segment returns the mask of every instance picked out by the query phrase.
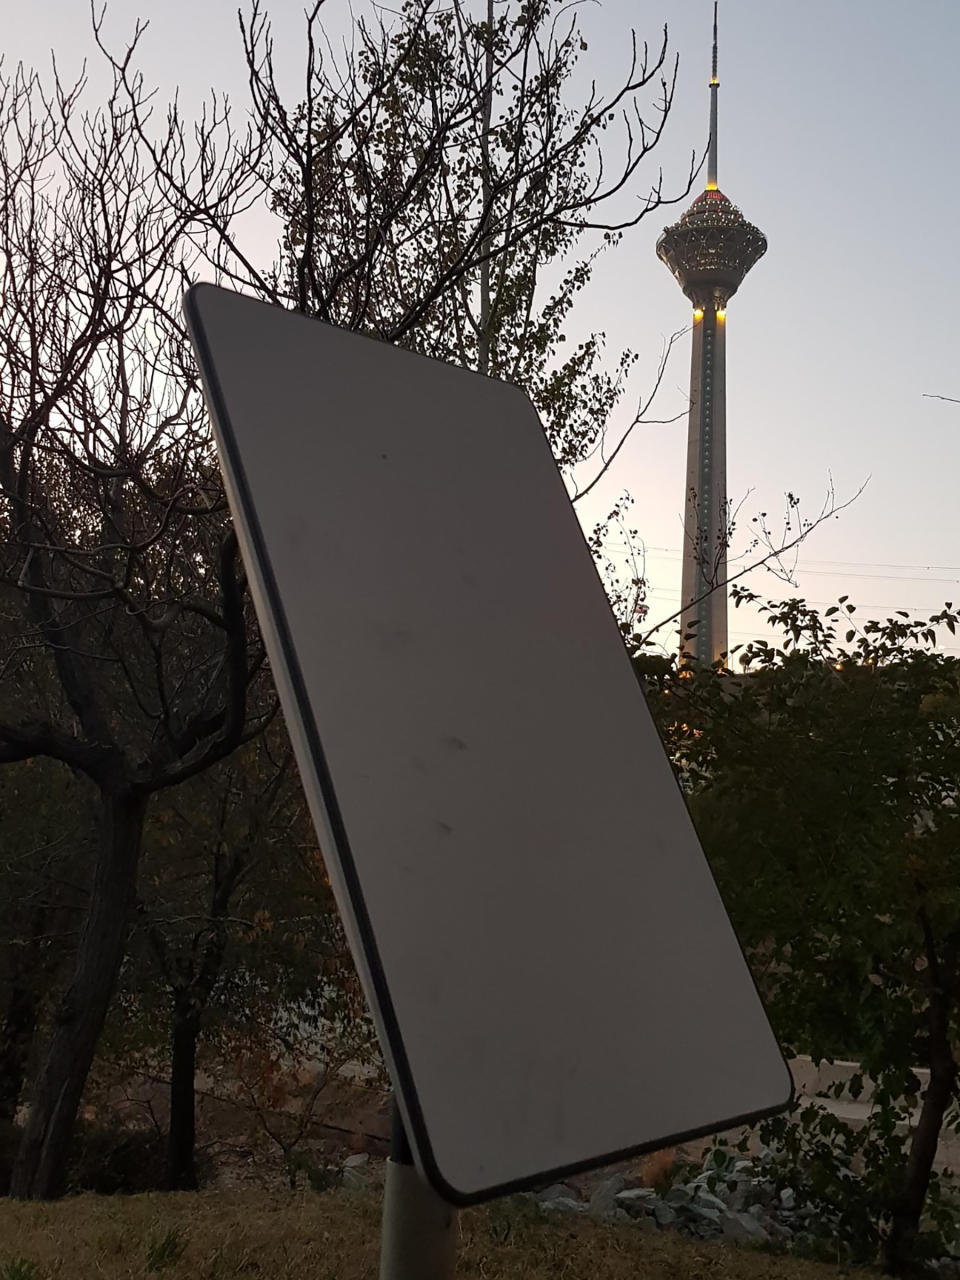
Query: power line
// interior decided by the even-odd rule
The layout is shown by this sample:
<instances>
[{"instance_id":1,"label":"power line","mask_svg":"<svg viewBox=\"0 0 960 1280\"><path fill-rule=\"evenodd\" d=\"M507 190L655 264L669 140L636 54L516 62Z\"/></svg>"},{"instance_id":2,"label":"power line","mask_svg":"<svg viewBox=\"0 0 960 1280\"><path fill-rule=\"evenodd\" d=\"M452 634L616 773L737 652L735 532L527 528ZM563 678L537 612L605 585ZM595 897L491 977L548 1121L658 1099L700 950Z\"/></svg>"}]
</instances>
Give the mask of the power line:
<instances>
[{"instance_id":1,"label":"power line","mask_svg":"<svg viewBox=\"0 0 960 1280\"><path fill-rule=\"evenodd\" d=\"M912 564L901 562L881 562L834 560L823 558L812 558L810 563L840 565L859 565L876 568L903 568L940 571L947 572L960 572L960 565L934 565ZM672 547L660 547L647 545L647 550L682 554L682 548Z\"/></svg>"},{"instance_id":2,"label":"power line","mask_svg":"<svg viewBox=\"0 0 960 1280\"><path fill-rule=\"evenodd\" d=\"M943 578L921 577L914 575L881 574L869 573L857 573L848 571L811 569L798 566L794 572L816 576L842 577L848 578L922 582L936 584L958 585L960 579L954 578Z\"/></svg>"},{"instance_id":3,"label":"power line","mask_svg":"<svg viewBox=\"0 0 960 1280\"><path fill-rule=\"evenodd\" d=\"M920 576L916 573L910 574L895 574L856 572L850 570L810 568L806 564L797 566L794 572L801 575L874 580L905 581L935 585L960 586L960 578L928 577ZM653 547L635 548L625 541L619 545L625 550L630 550L640 555L653 554L658 557L665 556L677 562L682 556L680 549L659 548ZM953 570L960 574L960 566L905 566L901 567L927 571L939 570L945 572ZM839 565L869 564L873 562L813 561L814 564L834 564Z\"/></svg>"},{"instance_id":4,"label":"power line","mask_svg":"<svg viewBox=\"0 0 960 1280\"><path fill-rule=\"evenodd\" d=\"M864 602L856 601L856 609L900 609L907 612L930 613L930 606L912 606L887 602ZM670 596L672 598L680 598L681 592L675 589L652 586L647 588L649 594ZM806 603L817 606L832 607L838 601L818 600L811 600L804 598Z\"/></svg>"}]
</instances>

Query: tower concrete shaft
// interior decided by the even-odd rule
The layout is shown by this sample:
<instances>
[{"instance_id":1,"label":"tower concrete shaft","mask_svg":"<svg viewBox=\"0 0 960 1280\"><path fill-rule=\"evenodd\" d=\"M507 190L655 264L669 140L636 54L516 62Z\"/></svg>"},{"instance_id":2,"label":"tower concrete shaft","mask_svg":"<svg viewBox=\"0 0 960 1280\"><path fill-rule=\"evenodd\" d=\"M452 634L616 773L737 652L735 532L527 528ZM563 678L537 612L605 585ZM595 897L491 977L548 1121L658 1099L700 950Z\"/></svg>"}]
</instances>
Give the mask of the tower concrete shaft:
<instances>
[{"instance_id":1,"label":"tower concrete shaft","mask_svg":"<svg viewBox=\"0 0 960 1280\"><path fill-rule=\"evenodd\" d=\"M657 244L657 254L674 275L694 307L682 574L681 660L687 663L710 664L725 661L728 650L727 615L727 556L730 520L726 480L726 305L767 247L766 237L720 191L717 184L718 145L717 6L715 2L710 114L711 126L707 186L675 225L665 228Z\"/></svg>"},{"instance_id":2,"label":"tower concrete shaft","mask_svg":"<svg viewBox=\"0 0 960 1280\"><path fill-rule=\"evenodd\" d=\"M692 347L682 579L682 602L687 608L681 619L681 652L686 658L709 666L728 652L726 581L727 577L728 507L726 489L725 310L707 306L694 311Z\"/></svg>"}]
</instances>

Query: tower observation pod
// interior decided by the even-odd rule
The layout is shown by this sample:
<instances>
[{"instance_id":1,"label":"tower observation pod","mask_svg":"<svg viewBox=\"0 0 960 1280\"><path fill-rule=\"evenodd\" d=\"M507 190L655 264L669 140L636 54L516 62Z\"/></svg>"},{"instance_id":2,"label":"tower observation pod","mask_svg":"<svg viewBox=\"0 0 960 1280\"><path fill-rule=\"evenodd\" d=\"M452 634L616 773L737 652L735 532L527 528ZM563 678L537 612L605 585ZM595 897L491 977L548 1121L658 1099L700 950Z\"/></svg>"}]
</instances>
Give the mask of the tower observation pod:
<instances>
[{"instance_id":1,"label":"tower observation pod","mask_svg":"<svg viewBox=\"0 0 960 1280\"><path fill-rule=\"evenodd\" d=\"M766 238L719 189L717 179L718 132L717 3L714 9L708 172L706 188L677 222L664 230L657 243L657 255L674 275L693 307L692 348L682 576L681 661L707 665L727 659L727 554L730 518L726 487L725 353L727 304L747 274L767 249Z\"/></svg>"}]
</instances>

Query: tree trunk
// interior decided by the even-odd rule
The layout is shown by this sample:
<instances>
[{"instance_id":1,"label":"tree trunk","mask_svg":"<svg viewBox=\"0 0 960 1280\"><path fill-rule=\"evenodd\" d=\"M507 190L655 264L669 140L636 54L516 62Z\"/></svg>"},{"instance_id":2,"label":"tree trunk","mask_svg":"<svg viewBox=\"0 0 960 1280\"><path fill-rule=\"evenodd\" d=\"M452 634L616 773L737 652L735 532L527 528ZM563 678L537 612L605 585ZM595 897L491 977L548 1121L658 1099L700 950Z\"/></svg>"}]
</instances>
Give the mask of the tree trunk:
<instances>
[{"instance_id":1,"label":"tree trunk","mask_svg":"<svg viewBox=\"0 0 960 1280\"><path fill-rule=\"evenodd\" d=\"M233 875L217 888L213 909L216 926L203 951L198 973L188 985L174 992L171 1065L170 1110L166 1175L168 1190L195 1190L198 1186L195 1163L195 1087L196 1053L201 1019L221 970L226 941L222 920L237 876Z\"/></svg>"},{"instance_id":2,"label":"tree trunk","mask_svg":"<svg viewBox=\"0 0 960 1280\"><path fill-rule=\"evenodd\" d=\"M16 1113L25 1077L28 1059L36 1027L37 1013L36 994L29 982L19 977L15 979L0 1037L0 1122L12 1122Z\"/></svg>"},{"instance_id":3,"label":"tree trunk","mask_svg":"<svg viewBox=\"0 0 960 1280\"><path fill-rule=\"evenodd\" d=\"M938 993L931 999L930 1022L930 1078L909 1150L902 1189L893 1208L890 1230L882 1245L883 1273L889 1275L902 1275L910 1263L937 1151L944 1115L954 1095L957 1071L948 1036L948 1016L945 997Z\"/></svg>"},{"instance_id":4,"label":"tree trunk","mask_svg":"<svg viewBox=\"0 0 960 1280\"><path fill-rule=\"evenodd\" d=\"M52 1199L61 1193L72 1132L81 1097L123 959L136 888L138 862L147 801L144 795L127 790L102 796L102 825L88 911L79 941L72 978L55 1012L53 1030L32 1093L27 1123L12 1172L10 1195L22 1199Z\"/></svg>"},{"instance_id":5,"label":"tree trunk","mask_svg":"<svg viewBox=\"0 0 960 1280\"><path fill-rule=\"evenodd\" d=\"M199 1030L199 1014L189 991L176 994L173 1013L169 1126L167 1156L166 1185L168 1190L196 1190L198 1185L195 1164L195 1083L196 1049Z\"/></svg>"}]
</instances>

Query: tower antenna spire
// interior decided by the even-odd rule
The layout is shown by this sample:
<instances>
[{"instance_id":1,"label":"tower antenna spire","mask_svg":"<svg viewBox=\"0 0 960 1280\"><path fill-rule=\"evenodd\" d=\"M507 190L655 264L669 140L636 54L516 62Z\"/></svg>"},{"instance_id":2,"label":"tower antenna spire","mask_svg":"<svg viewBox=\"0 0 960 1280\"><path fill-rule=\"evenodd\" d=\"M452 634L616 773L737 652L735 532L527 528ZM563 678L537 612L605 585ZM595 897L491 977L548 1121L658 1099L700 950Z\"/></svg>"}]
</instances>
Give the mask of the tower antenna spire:
<instances>
[{"instance_id":1,"label":"tower antenna spire","mask_svg":"<svg viewBox=\"0 0 960 1280\"><path fill-rule=\"evenodd\" d=\"M710 135L707 186L708 191L718 189L717 170L718 144L718 92L719 88L718 71L718 0L714 1L714 11L712 59L712 74L710 84L711 99L710 118Z\"/></svg>"}]
</instances>

